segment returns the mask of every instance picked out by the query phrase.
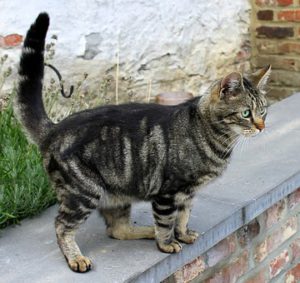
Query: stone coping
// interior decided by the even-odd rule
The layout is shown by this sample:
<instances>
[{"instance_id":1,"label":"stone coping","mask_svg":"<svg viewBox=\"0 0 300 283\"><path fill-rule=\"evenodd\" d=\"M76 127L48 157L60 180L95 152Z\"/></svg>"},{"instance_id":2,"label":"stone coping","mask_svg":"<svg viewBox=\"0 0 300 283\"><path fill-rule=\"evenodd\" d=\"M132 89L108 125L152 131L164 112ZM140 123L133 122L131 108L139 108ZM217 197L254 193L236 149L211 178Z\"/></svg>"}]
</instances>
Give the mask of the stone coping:
<instances>
[{"instance_id":1,"label":"stone coping","mask_svg":"<svg viewBox=\"0 0 300 283\"><path fill-rule=\"evenodd\" d=\"M50 208L41 215L32 219L24 220L20 226L10 227L0 232L0 252L1 282L81 282L145 282L150 283L159 282L173 273L179 268L194 259L239 228L253 219L274 204L295 190L300 186L300 114L299 110L300 100L300 95L296 94L270 107L267 122L267 128L264 133L248 140L236 148L232 161L227 170L222 177L199 192L195 200L190 220L190 227L201 232L201 237L192 245L185 245L181 253L169 255L159 252L154 241L150 240L121 241L107 238L103 221L95 212L80 229L77 236L78 243L83 253L92 259L94 266L91 272L84 274L75 273L70 271L56 243L53 221L57 210L56 206ZM133 206L133 221L137 224L150 225L153 221L149 203L139 203Z\"/></svg>"}]
</instances>

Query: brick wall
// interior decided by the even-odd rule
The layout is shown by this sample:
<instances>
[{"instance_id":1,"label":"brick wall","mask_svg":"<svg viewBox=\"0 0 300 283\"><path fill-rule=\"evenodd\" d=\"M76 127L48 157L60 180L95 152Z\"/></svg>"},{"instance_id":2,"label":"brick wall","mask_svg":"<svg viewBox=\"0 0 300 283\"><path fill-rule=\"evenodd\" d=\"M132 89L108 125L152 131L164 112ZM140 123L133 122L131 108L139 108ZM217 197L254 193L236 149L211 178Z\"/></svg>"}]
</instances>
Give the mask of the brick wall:
<instances>
[{"instance_id":1,"label":"brick wall","mask_svg":"<svg viewBox=\"0 0 300 283\"><path fill-rule=\"evenodd\" d=\"M10 35L2 36L0 34L0 48L10 48L18 46L20 46L22 42L23 38L24 37L18 34L8 34Z\"/></svg>"},{"instance_id":2,"label":"brick wall","mask_svg":"<svg viewBox=\"0 0 300 283\"><path fill-rule=\"evenodd\" d=\"M253 67L257 68L268 64L272 64L274 70L271 79L271 87L269 95L272 101L279 100L291 94L300 90L300 12L300 0L251 0L252 6L252 22L251 26L252 40L252 57L251 62Z\"/></svg>"},{"instance_id":3,"label":"brick wall","mask_svg":"<svg viewBox=\"0 0 300 283\"><path fill-rule=\"evenodd\" d=\"M266 282L295 283L300 282L300 187L299 189L267 210L251 222L220 242L204 254L185 266L163 282L165 283L202 282L207 283L261 283Z\"/></svg>"}]
</instances>

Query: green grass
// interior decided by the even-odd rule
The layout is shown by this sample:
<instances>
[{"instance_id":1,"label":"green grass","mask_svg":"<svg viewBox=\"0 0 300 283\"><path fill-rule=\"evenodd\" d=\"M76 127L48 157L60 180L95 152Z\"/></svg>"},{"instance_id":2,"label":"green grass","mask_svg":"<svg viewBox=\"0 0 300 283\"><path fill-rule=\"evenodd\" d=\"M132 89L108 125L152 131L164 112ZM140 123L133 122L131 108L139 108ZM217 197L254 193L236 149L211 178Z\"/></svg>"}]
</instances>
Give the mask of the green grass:
<instances>
[{"instance_id":1,"label":"green grass","mask_svg":"<svg viewBox=\"0 0 300 283\"><path fill-rule=\"evenodd\" d=\"M49 183L45 172L42 165L42 160L37 148L35 145L29 144L18 123L14 117L11 104L7 108L0 110L0 228L3 228L10 224L17 223L22 219L31 216L35 215L56 202L55 195Z\"/></svg>"}]
</instances>

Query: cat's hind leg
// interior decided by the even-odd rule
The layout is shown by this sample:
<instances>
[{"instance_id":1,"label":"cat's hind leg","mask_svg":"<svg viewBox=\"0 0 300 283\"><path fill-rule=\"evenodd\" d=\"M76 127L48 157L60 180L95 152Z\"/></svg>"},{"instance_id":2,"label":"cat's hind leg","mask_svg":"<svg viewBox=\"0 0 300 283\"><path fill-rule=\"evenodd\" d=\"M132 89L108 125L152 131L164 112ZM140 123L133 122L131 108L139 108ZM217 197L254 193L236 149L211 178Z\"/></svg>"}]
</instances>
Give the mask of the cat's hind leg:
<instances>
[{"instance_id":1,"label":"cat's hind leg","mask_svg":"<svg viewBox=\"0 0 300 283\"><path fill-rule=\"evenodd\" d=\"M78 157L72 155L72 159L66 159L62 160L60 154L52 155L44 157L44 165L56 191L59 205L59 212L55 222L55 227L58 244L70 268L76 272L88 272L91 268L91 262L87 257L83 256L75 240L75 233L79 226L86 220L93 210L98 207L99 201L101 195L102 189L99 185L99 177L96 175L86 167L85 163L81 162ZM67 140L64 146L68 145Z\"/></svg>"},{"instance_id":2,"label":"cat's hind leg","mask_svg":"<svg viewBox=\"0 0 300 283\"><path fill-rule=\"evenodd\" d=\"M66 195L61 195L59 199L60 203L58 216L56 217L55 226L58 244L61 250L67 261L69 266L73 271L78 272L88 272L91 268L91 262L89 258L83 256L75 240L75 235L76 231L81 224L86 220L92 211L92 210L96 208L99 200L77 194L68 192Z\"/></svg>"},{"instance_id":3,"label":"cat's hind leg","mask_svg":"<svg viewBox=\"0 0 300 283\"><path fill-rule=\"evenodd\" d=\"M99 211L104 218L107 228L107 233L110 237L121 240L145 239L155 239L154 227L148 226L134 226L130 224L130 218L131 204L125 204L124 205L115 207L107 208L100 208Z\"/></svg>"}]
</instances>

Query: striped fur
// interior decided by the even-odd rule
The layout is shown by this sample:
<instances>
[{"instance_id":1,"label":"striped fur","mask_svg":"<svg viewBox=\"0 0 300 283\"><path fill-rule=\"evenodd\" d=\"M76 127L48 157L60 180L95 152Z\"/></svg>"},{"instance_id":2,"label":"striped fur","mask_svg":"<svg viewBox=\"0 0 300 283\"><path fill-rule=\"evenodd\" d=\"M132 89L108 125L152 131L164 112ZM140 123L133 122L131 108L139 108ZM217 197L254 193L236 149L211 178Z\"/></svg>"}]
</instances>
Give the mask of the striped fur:
<instances>
[{"instance_id":1,"label":"striped fur","mask_svg":"<svg viewBox=\"0 0 300 283\"><path fill-rule=\"evenodd\" d=\"M44 54L45 39L49 24L49 17L45 14L40 14L35 23L31 27L26 36L24 43L20 62L19 75L20 78L19 83L19 94L16 98L15 104L15 112L27 131L28 135L32 141L38 144L44 137L49 127L53 124L46 114L43 104L41 95L42 89L42 82L44 70L44 64L43 60Z\"/></svg>"},{"instance_id":2,"label":"striped fur","mask_svg":"<svg viewBox=\"0 0 300 283\"><path fill-rule=\"evenodd\" d=\"M232 73L220 80L215 82L206 94L176 106L162 106L154 104L131 104L103 106L73 114L58 124L53 124L46 115L42 101L43 55L45 37L49 22L48 14L42 13L28 31L24 44L20 65L20 79L16 107L20 113L20 120L32 139L39 147L43 157L45 168L56 190L60 207L55 224L58 243L71 269L80 272L87 272L91 267L91 261L82 255L75 241L75 231L88 217L96 207L105 220L109 236L120 239L155 238L160 251L171 253L181 251L181 242L192 244L199 235L187 227L193 197L199 188L222 174L228 163L234 144L240 135L251 136L262 130L265 117L266 100L257 85L262 86L265 81L266 72L251 78L242 77L239 73ZM155 223L154 227L135 227L130 224L130 211L132 201L151 201ZM251 117L245 119L240 115L247 109L251 110ZM255 78L256 84L251 83Z\"/></svg>"}]
</instances>

